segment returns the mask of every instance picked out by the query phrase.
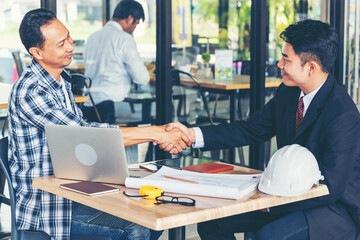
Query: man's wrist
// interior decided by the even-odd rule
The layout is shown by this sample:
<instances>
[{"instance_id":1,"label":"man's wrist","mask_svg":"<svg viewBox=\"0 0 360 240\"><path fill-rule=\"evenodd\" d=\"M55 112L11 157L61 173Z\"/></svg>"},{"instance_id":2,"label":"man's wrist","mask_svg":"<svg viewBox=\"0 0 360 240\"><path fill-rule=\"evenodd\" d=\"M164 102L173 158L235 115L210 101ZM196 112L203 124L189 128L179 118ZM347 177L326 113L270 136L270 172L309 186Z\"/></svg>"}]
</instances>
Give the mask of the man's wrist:
<instances>
[{"instance_id":1,"label":"man's wrist","mask_svg":"<svg viewBox=\"0 0 360 240\"><path fill-rule=\"evenodd\" d=\"M200 128L199 127L195 127L193 128L195 136L195 141L192 145L193 148L200 148L204 147L204 141L202 132Z\"/></svg>"},{"instance_id":2,"label":"man's wrist","mask_svg":"<svg viewBox=\"0 0 360 240\"><path fill-rule=\"evenodd\" d=\"M195 131L194 128L189 128L189 130L191 138L192 143L195 143L196 141Z\"/></svg>"}]
</instances>

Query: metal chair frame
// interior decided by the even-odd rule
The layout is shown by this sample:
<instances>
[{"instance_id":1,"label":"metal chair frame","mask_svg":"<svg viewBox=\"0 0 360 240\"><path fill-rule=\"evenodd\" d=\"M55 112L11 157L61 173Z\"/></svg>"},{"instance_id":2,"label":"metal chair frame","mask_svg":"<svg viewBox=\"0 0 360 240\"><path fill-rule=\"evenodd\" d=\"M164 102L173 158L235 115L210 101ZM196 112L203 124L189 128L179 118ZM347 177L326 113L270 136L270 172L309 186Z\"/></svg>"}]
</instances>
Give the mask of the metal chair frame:
<instances>
[{"instance_id":1,"label":"metal chair frame","mask_svg":"<svg viewBox=\"0 0 360 240\"><path fill-rule=\"evenodd\" d=\"M195 76L192 75L186 72L180 70L174 69L173 70L174 73L180 75L178 74L183 74L189 77L195 84L197 89L201 96L203 102L204 108L207 114L208 118L209 121L211 125L214 125L213 119L210 113L207 100L203 91L198 81Z\"/></svg>"},{"instance_id":2,"label":"metal chair frame","mask_svg":"<svg viewBox=\"0 0 360 240\"><path fill-rule=\"evenodd\" d=\"M88 96L92 104L94 110L99 122L101 123L102 121L99 113L97 109L96 105L90 92L90 89L92 84L92 80L88 77L82 74L77 73L73 73L72 75L71 73L72 81L75 81L75 79L81 79L84 81L83 84L82 88L80 92L76 92L75 89L72 89L73 93L75 94L79 94L84 96ZM87 89L84 92L83 88ZM73 84L72 82L72 86L73 88ZM77 88L76 90L78 90Z\"/></svg>"}]
</instances>

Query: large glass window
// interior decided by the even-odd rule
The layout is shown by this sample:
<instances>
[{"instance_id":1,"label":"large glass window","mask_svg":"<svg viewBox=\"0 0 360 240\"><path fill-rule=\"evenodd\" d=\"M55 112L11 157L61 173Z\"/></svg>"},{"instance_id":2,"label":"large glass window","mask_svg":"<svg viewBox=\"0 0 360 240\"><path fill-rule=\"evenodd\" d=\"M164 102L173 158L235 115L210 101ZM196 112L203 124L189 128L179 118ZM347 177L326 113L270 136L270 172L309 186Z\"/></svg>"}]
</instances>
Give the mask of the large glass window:
<instances>
[{"instance_id":1,"label":"large glass window","mask_svg":"<svg viewBox=\"0 0 360 240\"><path fill-rule=\"evenodd\" d=\"M359 79L359 55L360 33L360 3L355 0L347 0L345 6L345 23L344 56L344 72L343 83L356 104L360 104Z\"/></svg>"},{"instance_id":2,"label":"large glass window","mask_svg":"<svg viewBox=\"0 0 360 240\"><path fill-rule=\"evenodd\" d=\"M155 62L156 56L156 0L137 0L142 6L144 10L145 17L145 21L139 23L133 33L134 38L136 42L139 53L145 63ZM110 19L112 15L115 8L119 2L119 0L110 0Z\"/></svg>"},{"instance_id":3,"label":"large glass window","mask_svg":"<svg viewBox=\"0 0 360 240\"><path fill-rule=\"evenodd\" d=\"M283 40L279 36L282 31L289 25L298 21L303 20L308 18L321 20L320 19L325 14L320 11L326 11L326 7L322 8L320 4L324 1L318 0L311 0L307 1L301 0L283 0L285 1L268 0L269 10L269 23L268 52L268 66L275 64L280 60L282 56L281 51Z\"/></svg>"},{"instance_id":4,"label":"large glass window","mask_svg":"<svg viewBox=\"0 0 360 240\"><path fill-rule=\"evenodd\" d=\"M10 83L16 80L18 76L16 71L16 67L11 53L13 51L20 51L25 53L26 51L21 42L19 35L19 26L23 17L25 13L32 9L39 8L40 6L40 0L14 0L12 1L0 0L0 66L0 82Z\"/></svg>"},{"instance_id":5,"label":"large glass window","mask_svg":"<svg viewBox=\"0 0 360 240\"><path fill-rule=\"evenodd\" d=\"M57 0L57 17L69 30L71 35L74 40L86 40L90 34L98 30L102 27L102 0Z\"/></svg>"},{"instance_id":6,"label":"large glass window","mask_svg":"<svg viewBox=\"0 0 360 240\"><path fill-rule=\"evenodd\" d=\"M152 80L148 85L139 85L133 84L128 98L121 102L115 102L115 107L116 123L126 126L134 126L146 124L146 125L154 123L156 109L155 98L155 81ZM144 10L145 20L139 23L133 33L137 48L141 58L146 65L155 65L156 57L156 0L137 0L142 6ZM134 162L148 160L152 160L154 154L152 144L145 143L137 146L127 147L127 158L129 162ZM109 7L108 5L110 19L111 19L114 11L120 0L109 0ZM153 71L151 67L149 67L149 74L153 77Z\"/></svg>"},{"instance_id":7,"label":"large glass window","mask_svg":"<svg viewBox=\"0 0 360 240\"><path fill-rule=\"evenodd\" d=\"M103 17L102 16L102 0L57 0L56 3L57 14L57 18L67 27L74 42L75 49L73 55L73 60L69 68L80 72L84 72L83 63L83 54L85 43L88 37L94 32L101 29Z\"/></svg>"},{"instance_id":8,"label":"large glass window","mask_svg":"<svg viewBox=\"0 0 360 240\"><path fill-rule=\"evenodd\" d=\"M216 56L220 56L215 53L222 49L232 50L232 77L230 81L242 80L249 81L250 65L251 0L182 0L172 1L173 15L173 29L172 33L173 40L172 65L177 69L189 72L201 80L216 84L220 83L213 74L206 75L206 69L208 65L212 66L212 71L216 73ZM319 0L287 0L283 1L267 0L268 7L267 12L268 19L266 24L268 33L266 59L266 102L273 96L277 85L281 83L281 74L276 64L280 59L283 40L279 38L279 34L290 24L306 18L321 19L327 15L327 6L325 1ZM236 89L236 104L230 107L230 91L225 93L220 91L208 88L203 88L209 105L210 112L216 123L223 121L232 121L231 114L235 112L235 119L246 119L249 115L250 104L249 97L249 87ZM199 93L193 89L185 86L187 106L187 121L191 123L199 123L199 119L206 114ZM242 163L248 163L248 151L246 147L235 152L236 161ZM276 150L275 142L268 145L268 156ZM209 65L204 60L203 55L210 55ZM178 120L174 109L174 120ZM219 157L226 159L225 153Z\"/></svg>"},{"instance_id":9,"label":"large glass window","mask_svg":"<svg viewBox=\"0 0 360 240\"><path fill-rule=\"evenodd\" d=\"M200 91L192 86L191 81L187 80L185 75L179 75L182 80L180 90L173 87L173 100L180 94L185 93L186 101L180 103L174 102L174 121L182 121L191 125L202 125L210 124L209 115L212 117L214 124L247 118L249 114L249 85L245 88L231 88L241 81L250 82L250 58L251 0L240 1L232 0L181 0L172 2L172 40L172 67L190 73L199 81L201 86L209 86L201 88L205 95L204 99ZM248 157L248 152L247 148L204 153L205 156L227 161L234 153L238 162L244 163ZM225 66L220 66L220 57L228 62ZM208 104L209 114L205 111ZM225 85L233 85L229 88ZM228 67L231 74L228 74Z\"/></svg>"}]
</instances>

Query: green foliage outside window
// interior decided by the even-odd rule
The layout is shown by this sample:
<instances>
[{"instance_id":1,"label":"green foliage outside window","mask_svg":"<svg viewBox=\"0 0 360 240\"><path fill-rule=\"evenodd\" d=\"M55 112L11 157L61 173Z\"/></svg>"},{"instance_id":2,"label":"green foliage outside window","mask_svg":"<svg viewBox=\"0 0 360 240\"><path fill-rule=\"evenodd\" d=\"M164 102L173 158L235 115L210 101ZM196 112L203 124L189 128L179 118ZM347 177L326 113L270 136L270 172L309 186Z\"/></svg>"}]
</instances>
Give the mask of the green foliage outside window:
<instances>
[{"instance_id":1,"label":"green foliage outside window","mask_svg":"<svg viewBox=\"0 0 360 240\"><path fill-rule=\"evenodd\" d=\"M201 31L193 33L198 34L202 37L217 37L219 40L219 44L218 48L223 48L229 40L229 36L234 34L234 28L237 33L237 50L237 60L250 60L250 42L251 20L251 0L228 0L229 6L228 19L227 28L221 29L215 27L219 24L219 18L218 14L219 8L219 0L193 0L194 9L194 13L200 16L199 22L193 22L192 25L202 25ZM298 15L300 0L285 0L281 1L275 0L267 0L269 20L268 28L269 32L269 41L268 45L269 51L269 60L274 61L278 61L281 57L281 49L283 41L279 36L279 35L288 25L300 20L299 13ZM321 0L310 0L307 2L308 6L308 10L305 16L315 19L319 19L321 10ZM213 30L217 28L217 32ZM212 26L209 22L213 23Z\"/></svg>"}]
</instances>

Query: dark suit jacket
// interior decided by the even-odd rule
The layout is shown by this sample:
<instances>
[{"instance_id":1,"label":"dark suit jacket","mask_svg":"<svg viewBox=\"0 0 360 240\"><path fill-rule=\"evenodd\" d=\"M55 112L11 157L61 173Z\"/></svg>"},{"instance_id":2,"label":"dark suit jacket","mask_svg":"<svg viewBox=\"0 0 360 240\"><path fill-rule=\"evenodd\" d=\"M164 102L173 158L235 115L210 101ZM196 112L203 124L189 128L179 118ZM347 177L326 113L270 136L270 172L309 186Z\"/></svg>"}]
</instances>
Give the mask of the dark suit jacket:
<instances>
[{"instance_id":1,"label":"dark suit jacket","mask_svg":"<svg viewBox=\"0 0 360 240\"><path fill-rule=\"evenodd\" d=\"M308 109L298 132L295 131L295 117L300 90L296 87L287 87L281 83L274 97L259 111L254 114L246 121L240 121L229 124L223 124L215 126L202 127L205 145L204 150L241 146L265 141L276 135L278 148L291 144L297 143L309 149L317 159L321 171L325 179L322 183L326 184L329 190L329 195L272 208L270 213L276 216L282 216L291 212L303 210L308 220L310 235L311 239L360 239L360 114L354 103L347 93L345 89L337 84L331 75L315 96Z\"/></svg>"}]
</instances>

